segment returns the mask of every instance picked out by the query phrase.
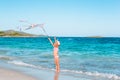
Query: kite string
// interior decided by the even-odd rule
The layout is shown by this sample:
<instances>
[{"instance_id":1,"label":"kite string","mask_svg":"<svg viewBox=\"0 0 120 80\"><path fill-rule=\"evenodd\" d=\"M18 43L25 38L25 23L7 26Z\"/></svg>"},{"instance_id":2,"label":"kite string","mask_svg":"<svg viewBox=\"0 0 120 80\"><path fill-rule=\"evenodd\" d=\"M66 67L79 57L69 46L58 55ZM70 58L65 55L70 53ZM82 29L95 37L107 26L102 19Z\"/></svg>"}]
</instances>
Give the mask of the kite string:
<instances>
[{"instance_id":1,"label":"kite string","mask_svg":"<svg viewBox=\"0 0 120 80\"><path fill-rule=\"evenodd\" d=\"M44 32L47 36L49 41L54 48L54 45L50 37L47 33L43 26L41 27Z\"/></svg>"},{"instance_id":2,"label":"kite string","mask_svg":"<svg viewBox=\"0 0 120 80\"><path fill-rule=\"evenodd\" d=\"M43 27L41 27L45 34L49 37L49 36L46 31Z\"/></svg>"}]
</instances>

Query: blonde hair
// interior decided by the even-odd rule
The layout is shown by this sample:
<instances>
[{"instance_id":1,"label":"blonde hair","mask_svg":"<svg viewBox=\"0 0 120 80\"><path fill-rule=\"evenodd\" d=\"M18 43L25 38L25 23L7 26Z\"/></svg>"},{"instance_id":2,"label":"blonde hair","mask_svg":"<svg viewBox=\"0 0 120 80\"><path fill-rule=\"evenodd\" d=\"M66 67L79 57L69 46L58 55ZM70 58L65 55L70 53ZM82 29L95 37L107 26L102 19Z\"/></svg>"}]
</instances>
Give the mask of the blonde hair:
<instances>
[{"instance_id":1,"label":"blonde hair","mask_svg":"<svg viewBox=\"0 0 120 80\"><path fill-rule=\"evenodd\" d=\"M57 40L58 45L60 45L60 42Z\"/></svg>"}]
</instances>

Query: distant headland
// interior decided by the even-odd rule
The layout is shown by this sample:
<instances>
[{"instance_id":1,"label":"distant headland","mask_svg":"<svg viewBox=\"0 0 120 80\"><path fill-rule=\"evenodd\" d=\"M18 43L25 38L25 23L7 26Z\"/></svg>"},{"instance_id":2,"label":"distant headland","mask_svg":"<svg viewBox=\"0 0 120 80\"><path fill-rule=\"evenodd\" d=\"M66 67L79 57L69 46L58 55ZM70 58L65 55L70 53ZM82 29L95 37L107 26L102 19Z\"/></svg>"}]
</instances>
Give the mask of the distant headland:
<instances>
[{"instance_id":1,"label":"distant headland","mask_svg":"<svg viewBox=\"0 0 120 80\"><path fill-rule=\"evenodd\" d=\"M4 31L0 31L0 37L41 37L45 35L36 35L23 32L19 31L11 30L8 30Z\"/></svg>"},{"instance_id":2,"label":"distant headland","mask_svg":"<svg viewBox=\"0 0 120 80\"><path fill-rule=\"evenodd\" d=\"M90 38L103 38L103 36L87 36Z\"/></svg>"}]
</instances>

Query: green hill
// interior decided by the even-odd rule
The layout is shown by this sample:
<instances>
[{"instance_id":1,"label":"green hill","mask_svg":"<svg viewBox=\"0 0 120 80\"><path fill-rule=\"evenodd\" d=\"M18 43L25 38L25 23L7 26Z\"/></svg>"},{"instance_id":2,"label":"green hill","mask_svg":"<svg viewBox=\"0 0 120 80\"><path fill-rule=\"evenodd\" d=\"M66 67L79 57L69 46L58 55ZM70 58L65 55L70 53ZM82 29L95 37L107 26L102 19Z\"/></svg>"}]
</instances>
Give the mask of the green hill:
<instances>
[{"instance_id":1,"label":"green hill","mask_svg":"<svg viewBox=\"0 0 120 80\"><path fill-rule=\"evenodd\" d=\"M11 30L7 30L5 31L0 31L0 37L33 37L44 36L42 35L36 35L23 32Z\"/></svg>"}]
</instances>

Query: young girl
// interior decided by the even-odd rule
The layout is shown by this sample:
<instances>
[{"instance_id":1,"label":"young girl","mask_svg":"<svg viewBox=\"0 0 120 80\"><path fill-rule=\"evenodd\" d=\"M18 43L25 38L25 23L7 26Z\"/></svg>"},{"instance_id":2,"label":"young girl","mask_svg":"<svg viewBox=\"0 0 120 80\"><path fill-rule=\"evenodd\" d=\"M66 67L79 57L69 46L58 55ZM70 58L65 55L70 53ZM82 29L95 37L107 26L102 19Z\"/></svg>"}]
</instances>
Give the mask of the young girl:
<instances>
[{"instance_id":1,"label":"young girl","mask_svg":"<svg viewBox=\"0 0 120 80\"><path fill-rule=\"evenodd\" d=\"M48 39L52 45L54 49L53 50L54 60L56 67L56 71L59 72L60 71L59 58L58 52L60 44L60 43L56 38L55 36L54 39L55 42L53 43L51 39L49 37Z\"/></svg>"}]
</instances>

